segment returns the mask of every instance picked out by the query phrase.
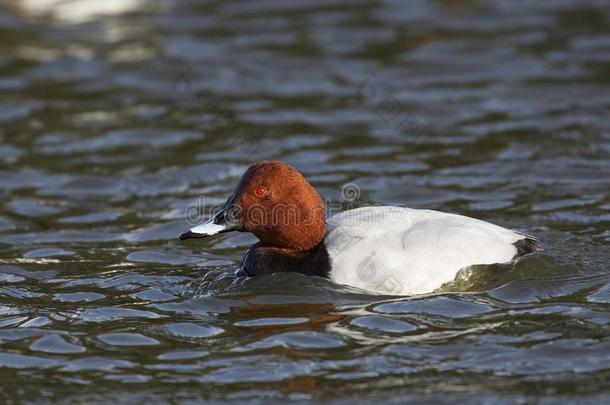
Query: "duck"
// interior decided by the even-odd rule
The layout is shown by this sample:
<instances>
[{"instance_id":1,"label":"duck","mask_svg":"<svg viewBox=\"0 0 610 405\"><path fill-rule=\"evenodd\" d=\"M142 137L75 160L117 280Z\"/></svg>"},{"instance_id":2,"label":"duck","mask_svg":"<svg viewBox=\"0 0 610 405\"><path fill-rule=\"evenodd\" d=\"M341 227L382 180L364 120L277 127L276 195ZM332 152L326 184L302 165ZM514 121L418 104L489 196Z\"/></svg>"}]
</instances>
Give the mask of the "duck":
<instances>
[{"instance_id":1,"label":"duck","mask_svg":"<svg viewBox=\"0 0 610 405\"><path fill-rule=\"evenodd\" d=\"M457 214L398 206L367 206L344 211L327 219L325 205L317 191L296 168L277 159L254 162L245 172L234 190L220 210L206 221L178 235L180 240L204 238L228 232L249 232L259 240L248 249L239 266L238 273L253 276L282 272L297 272L307 275L325 277L333 282L375 294L392 295L414 295L434 292L447 282L454 280L459 271L470 266L509 263L539 250L539 241L534 237L481 220Z\"/></svg>"}]
</instances>

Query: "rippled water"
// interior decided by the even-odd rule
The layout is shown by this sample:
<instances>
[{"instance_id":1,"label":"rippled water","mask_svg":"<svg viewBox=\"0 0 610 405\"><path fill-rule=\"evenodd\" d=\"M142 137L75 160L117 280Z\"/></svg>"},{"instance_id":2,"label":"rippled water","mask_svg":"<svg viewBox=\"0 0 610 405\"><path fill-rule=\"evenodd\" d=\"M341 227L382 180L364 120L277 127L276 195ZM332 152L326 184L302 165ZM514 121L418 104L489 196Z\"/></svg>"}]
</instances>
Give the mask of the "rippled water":
<instances>
[{"instance_id":1,"label":"rippled water","mask_svg":"<svg viewBox=\"0 0 610 405\"><path fill-rule=\"evenodd\" d=\"M573 401L602 403L610 397L610 120L610 5L608 1L505 2L501 1L255 1L223 2L126 0L121 2L6 0L0 10L0 391L4 404L20 399L38 402L126 402L198 400L272 402L291 400L411 401L496 403ZM298 167L336 208L370 204L400 204L466 214L536 235L543 240L545 251L511 265L468 269L436 295L398 298L371 295L313 277L284 273L247 280L232 275L252 237L239 233L193 243L177 242L176 235L224 200L250 161L263 158L283 159ZM351 182L361 191L346 201L340 190Z\"/></svg>"}]
</instances>

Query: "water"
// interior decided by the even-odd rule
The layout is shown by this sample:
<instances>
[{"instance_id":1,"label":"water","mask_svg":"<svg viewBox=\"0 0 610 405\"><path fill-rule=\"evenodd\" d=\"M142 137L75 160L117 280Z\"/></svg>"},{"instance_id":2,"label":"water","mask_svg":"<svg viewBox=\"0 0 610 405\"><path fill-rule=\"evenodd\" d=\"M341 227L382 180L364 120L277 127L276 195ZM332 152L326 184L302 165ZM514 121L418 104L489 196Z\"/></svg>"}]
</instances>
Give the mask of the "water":
<instances>
[{"instance_id":1,"label":"water","mask_svg":"<svg viewBox=\"0 0 610 405\"><path fill-rule=\"evenodd\" d=\"M213 2L183 1L6 1L0 7L0 372L2 402L183 402L202 400L226 402L347 401L513 403L608 402L610 390L610 196L610 90L610 2L602 1L511 2L454 0L425 2L269 1ZM282 159L300 168L335 209L368 204L397 204L463 213L539 236L546 250L514 265L470 268L436 294L414 297L379 297L316 278L287 273L246 280L231 275L253 237L237 233L191 243L179 242L175 236L224 200L249 162L264 158Z\"/></svg>"}]
</instances>

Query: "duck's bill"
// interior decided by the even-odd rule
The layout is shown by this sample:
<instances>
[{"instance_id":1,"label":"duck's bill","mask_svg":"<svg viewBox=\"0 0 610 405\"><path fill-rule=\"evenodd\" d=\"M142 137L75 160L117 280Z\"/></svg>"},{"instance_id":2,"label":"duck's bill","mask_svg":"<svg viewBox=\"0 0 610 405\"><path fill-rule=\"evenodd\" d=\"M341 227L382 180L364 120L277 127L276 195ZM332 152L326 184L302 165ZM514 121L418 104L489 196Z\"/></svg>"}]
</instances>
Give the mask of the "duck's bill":
<instances>
[{"instance_id":1,"label":"duck's bill","mask_svg":"<svg viewBox=\"0 0 610 405\"><path fill-rule=\"evenodd\" d=\"M180 234L179 239L181 240L198 238L202 238L226 232L234 231L238 231L242 229L242 224L234 219L227 220L226 209L223 209L209 220L208 221L194 227L187 231Z\"/></svg>"},{"instance_id":2,"label":"duck's bill","mask_svg":"<svg viewBox=\"0 0 610 405\"><path fill-rule=\"evenodd\" d=\"M179 239L183 240L188 239L201 238L218 234L224 232L228 232L227 228L223 225L214 224L211 220L207 222L199 225L187 231L180 234Z\"/></svg>"}]
</instances>

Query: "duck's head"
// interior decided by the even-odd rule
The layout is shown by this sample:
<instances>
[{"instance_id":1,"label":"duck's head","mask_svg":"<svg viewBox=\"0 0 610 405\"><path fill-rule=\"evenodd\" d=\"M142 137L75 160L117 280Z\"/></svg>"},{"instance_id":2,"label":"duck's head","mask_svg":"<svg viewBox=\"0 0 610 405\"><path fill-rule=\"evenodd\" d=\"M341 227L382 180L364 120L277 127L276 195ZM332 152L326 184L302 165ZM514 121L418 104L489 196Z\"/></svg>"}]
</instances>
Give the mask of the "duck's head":
<instances>
[{"instance_id":1,"label":"duck's head","mask_svg":"<svg viewBox=\"0 0 610 405\"><path fill-rule=\"evenodd\" d=\"M236 188L219 212L214 215L206 222L180 234L179 239L200 238L230 231L250 232L258 238L263 246L272 247L294 251L305 251L311 249L321 242L326 232L324 203L314 188L295 168L281 161L259 161L250 166L244 174Z\"/></svg>"}]
</instances>

